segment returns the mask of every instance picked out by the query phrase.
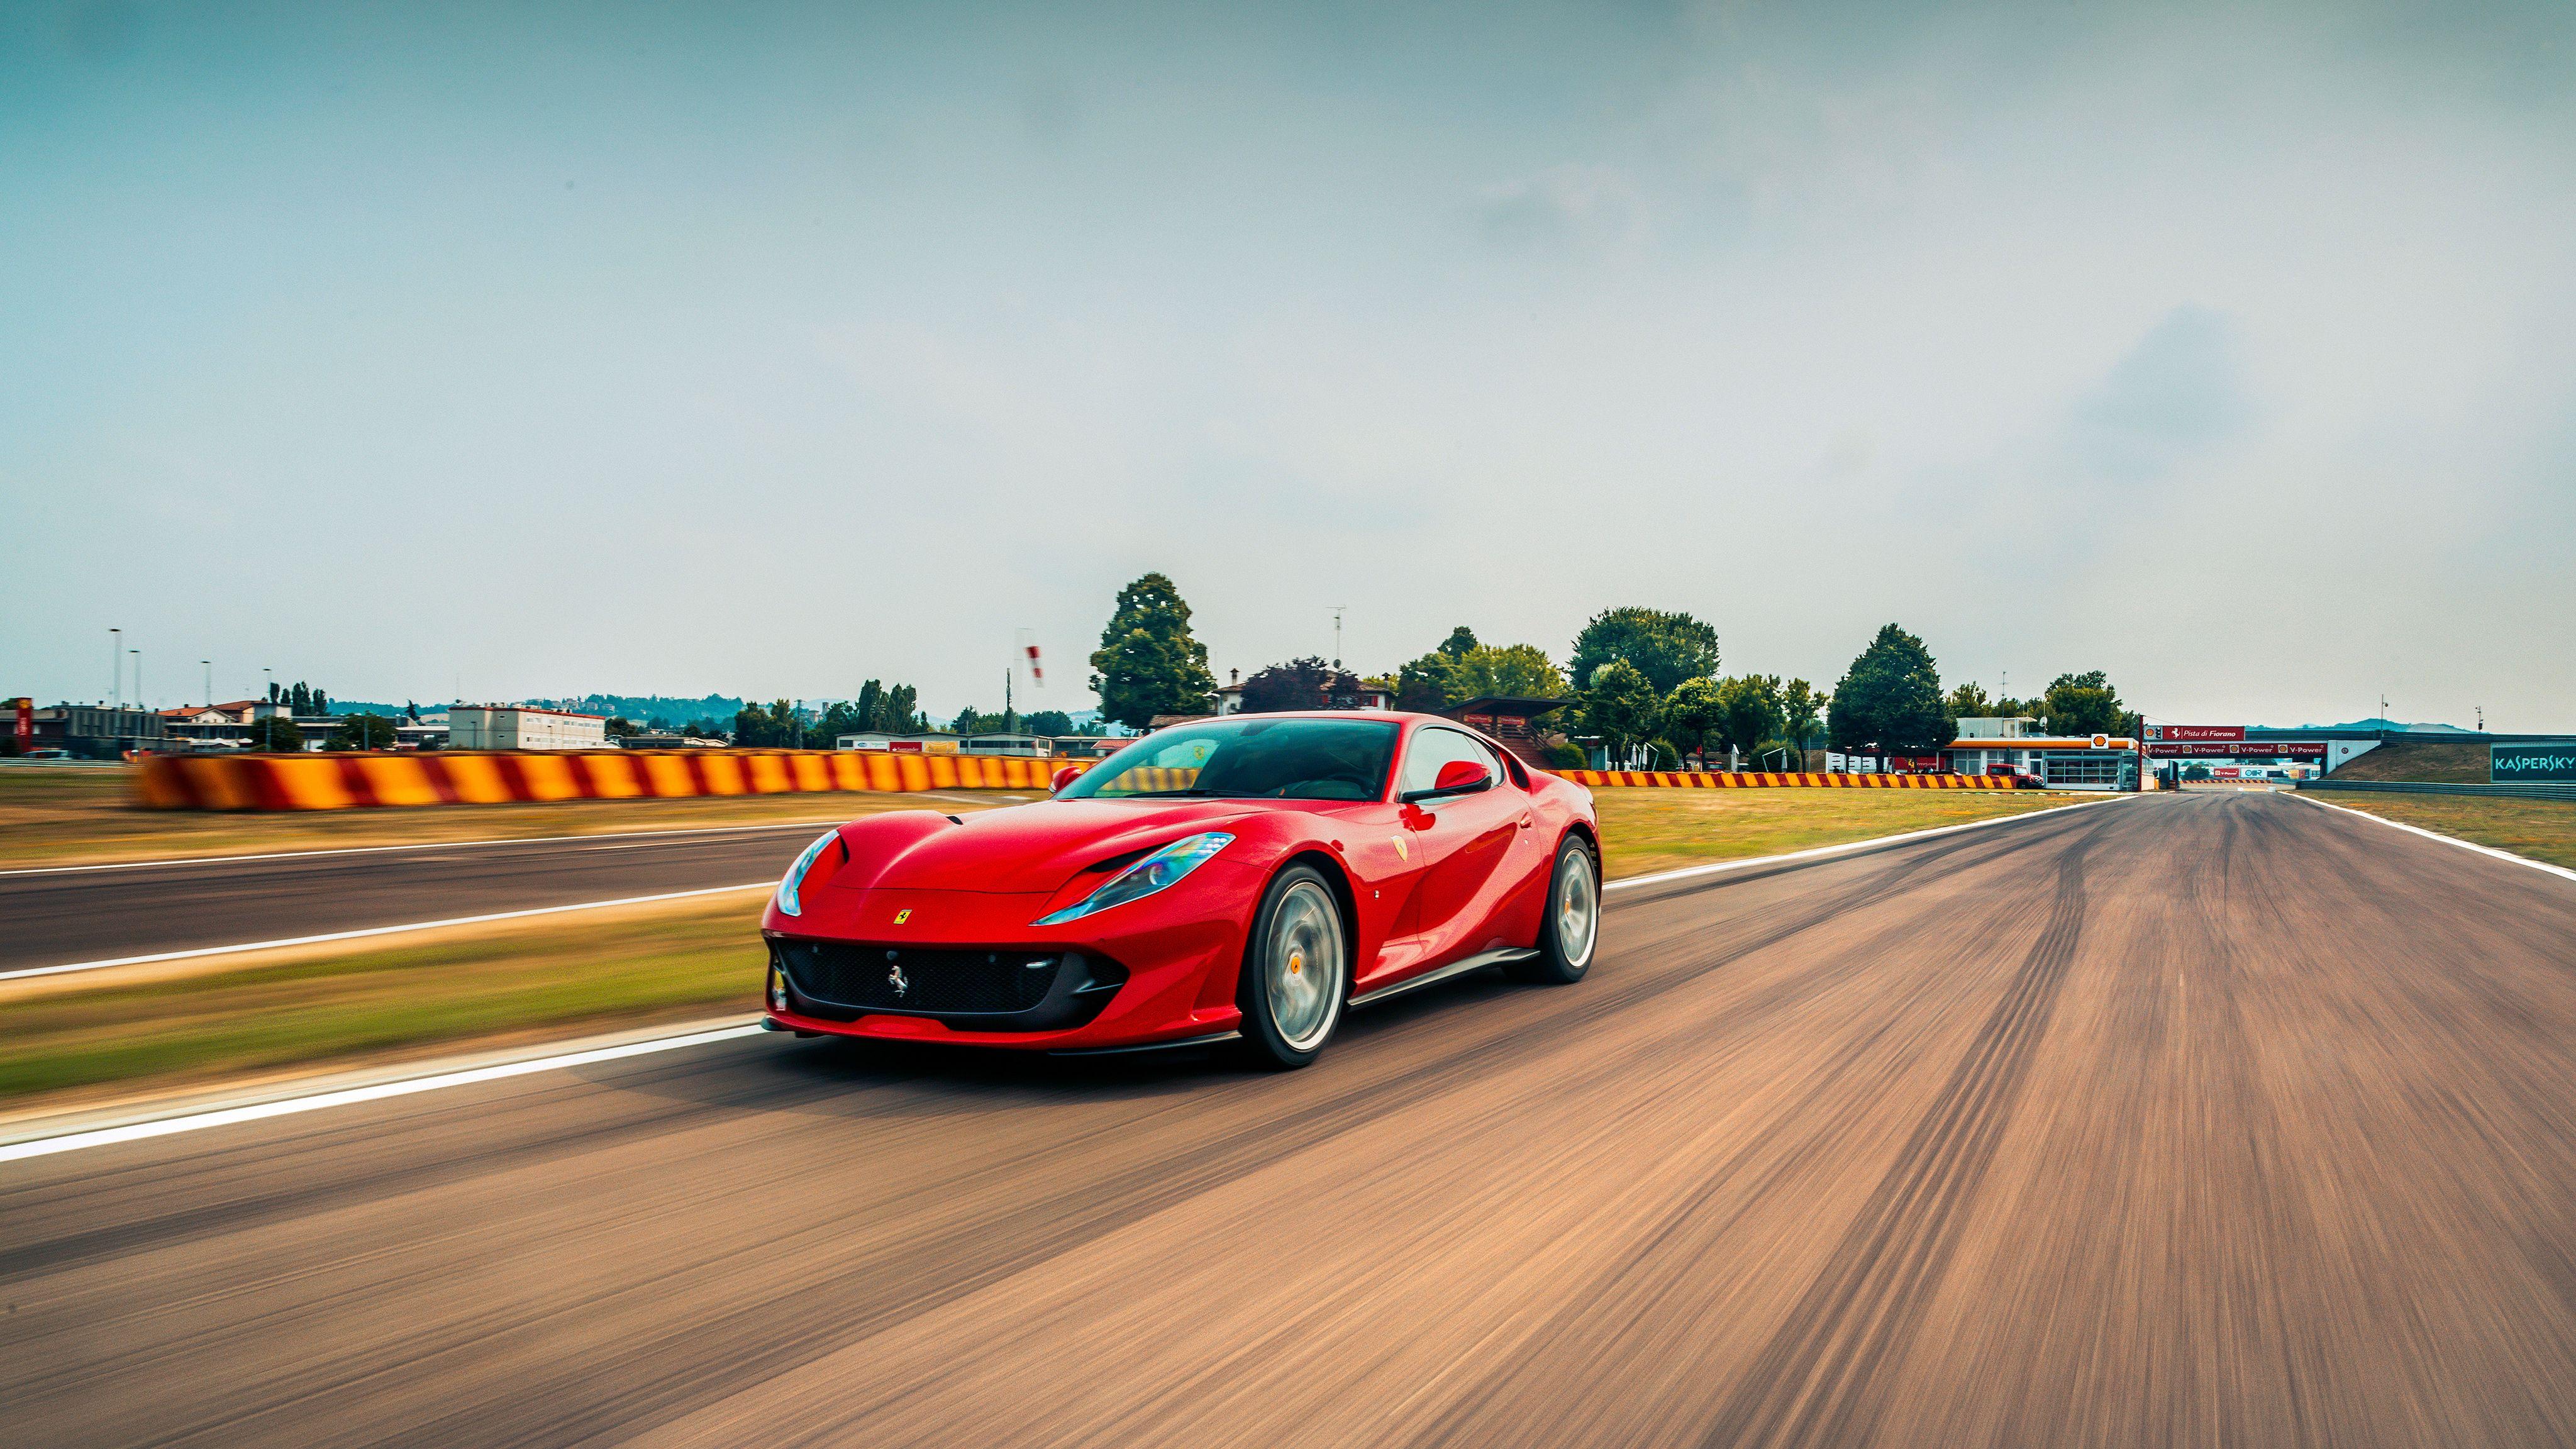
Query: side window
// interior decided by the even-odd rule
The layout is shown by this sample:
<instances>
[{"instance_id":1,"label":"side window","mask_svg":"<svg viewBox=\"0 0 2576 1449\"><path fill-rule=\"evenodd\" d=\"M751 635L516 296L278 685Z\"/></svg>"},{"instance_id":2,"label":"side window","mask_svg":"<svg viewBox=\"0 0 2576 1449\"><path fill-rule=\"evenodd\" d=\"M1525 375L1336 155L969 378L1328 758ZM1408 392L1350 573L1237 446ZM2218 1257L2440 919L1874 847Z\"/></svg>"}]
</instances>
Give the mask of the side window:
<instances>
[{"instance_id":1,"label":"side window","mask_svg":"<svg viewBox=\"0 0 2576 1449\"><path fill-rule=\"evenodd\" d=\"M1434 788L1441 766L1453 761L1464 760L1478 763L1499 779L1502 772L1499 763L1489 749L1471 737L1454 730L1428 727L1417 732L1410 746L1399 784L1399 794Z\"/></svg>"}]
</instances>

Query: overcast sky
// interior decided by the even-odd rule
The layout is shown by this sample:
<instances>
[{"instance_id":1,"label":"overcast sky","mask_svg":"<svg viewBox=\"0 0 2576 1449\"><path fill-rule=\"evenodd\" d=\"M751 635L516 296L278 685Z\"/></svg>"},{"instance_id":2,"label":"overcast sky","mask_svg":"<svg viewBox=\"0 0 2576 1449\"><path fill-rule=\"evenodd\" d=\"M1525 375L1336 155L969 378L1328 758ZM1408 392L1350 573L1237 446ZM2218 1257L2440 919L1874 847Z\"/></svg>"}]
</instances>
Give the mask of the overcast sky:
<instances>
[{"instance_id":1,"label":"overcast sky","mask_svg":"<svg viewBox=\"0 0 2576 1449\"><path fill-rule=\"evenodd\" d=\"M1015 630L1034 630L1055 667L1022 707L1088 707L1082 666L1124 581L1160 569L1181 585L1219 672L1332 649L1330 606L1348 605L1347 660L1389 669L1458 625L1562 656L1586 616L1616 603L1690 610L1722 630L1726 667L1831 681L1888 619L1925 637L1946 676L2031 691L2060 671L2105 668L2132 703L2168 721L2305 723L2370 715L2576 730L2576 7L1500 7L414 6L85 3L0 13L0 693L103 697L111 625L145 650L146 690L161 701L250 692L263 664L354 699L506 698L588 691L843 697L868 676L916 682L933 711L995 707Z\"/></svg>"}]
</instances>

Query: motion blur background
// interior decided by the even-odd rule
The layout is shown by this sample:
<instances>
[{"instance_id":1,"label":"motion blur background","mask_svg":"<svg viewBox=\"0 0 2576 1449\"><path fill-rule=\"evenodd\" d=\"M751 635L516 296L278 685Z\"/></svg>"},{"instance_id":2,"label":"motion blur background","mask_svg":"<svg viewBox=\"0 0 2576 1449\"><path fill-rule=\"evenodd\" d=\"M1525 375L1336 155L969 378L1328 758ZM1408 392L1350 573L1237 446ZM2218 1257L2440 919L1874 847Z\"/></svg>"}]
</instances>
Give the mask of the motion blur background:
<instances>
[{"instance_id":1,"label":"motion blur background","mask_svg":"<svg viewBox=\"0 0 2576 1449\"><path fill-rule=\"evenodd\" d=\"M814 696L878 675L918 680L932 709L990 700L1015 628L1087 652L1121 582L1161 568L1244 662L1329 651L1329 605L1350 606L1345 655L1379 668L1471 615L1488 637L1562 643L1612 592L1720 622L1730 667L1832 678L1858 637L1901 616L1961 679L2093 660L2172 717L2303 719L2377 714L2549 729L2576 711L2576 679L2530 654L2533 631L2576 610L2576 133L2568 6L1694 6L902 7L157 5L88 0L0 11L0 654L34 695L102 696L105 627L152 625L161 696L195 695L198 657L220 660L216 699L255 692L265 662L361 698L504 697L605 688Z\"/></svg>"}]
</instances>

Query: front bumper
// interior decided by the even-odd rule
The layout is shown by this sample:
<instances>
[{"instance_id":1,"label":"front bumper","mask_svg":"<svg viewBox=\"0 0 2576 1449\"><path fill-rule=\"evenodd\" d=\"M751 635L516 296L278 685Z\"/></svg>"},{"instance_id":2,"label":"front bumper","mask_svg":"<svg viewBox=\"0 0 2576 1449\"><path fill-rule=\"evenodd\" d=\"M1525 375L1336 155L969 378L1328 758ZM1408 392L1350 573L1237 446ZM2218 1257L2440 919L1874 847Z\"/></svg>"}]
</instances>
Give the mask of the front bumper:
<instances>
[{"instance_id":1,"label":"front bumper","mask_svg":"<svg viewBox=\"0 0 2576 1449\"><path fill-rule=\"evenodd\" d=\"M825 889L800 918L766 913L764 929L773 969L784 968L791 995L787 1009L768 1008L768 1020L784 1030L858 1038L935 1041L1033 1050L1072 1051L1154 1044L1223 1033L1240 1024L1233 991L1245 924L1204 918L1210 900L1153 897L1060 927L1035 928L1046 898L1005 893Z\"/></svg>"}]
</instances>

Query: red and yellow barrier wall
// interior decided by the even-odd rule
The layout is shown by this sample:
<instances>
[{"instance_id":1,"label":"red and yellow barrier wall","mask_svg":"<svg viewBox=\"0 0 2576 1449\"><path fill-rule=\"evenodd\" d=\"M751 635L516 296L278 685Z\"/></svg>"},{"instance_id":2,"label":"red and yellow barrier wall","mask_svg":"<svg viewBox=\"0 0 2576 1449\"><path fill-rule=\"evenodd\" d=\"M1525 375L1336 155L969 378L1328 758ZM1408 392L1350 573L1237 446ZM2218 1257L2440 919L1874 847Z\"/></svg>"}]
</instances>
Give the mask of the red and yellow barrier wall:
<instances>
[{"instance_id":1,"label":"red and yellow barrier wall","mask_svg":"<svg viewBox=\"0 0 2576 1449\"><path fill-rule=\"evenodd\" d=\"M1657 786L1683 788L1745 788L1778 787L1963 789L2016 789L2016 781L2006 776L1807 773L1620 771L1564 770L1555 772L1566 779L1589 786Z\"/></svg>"},{"instance_id":2,"label":"red and yellow barrier wall","mask_svg":"<svg viewBox=\"0 0 2576 1449\"><path fill-rule=\"evenodd\" d=\"M615 750L594 752L265 754L148 756L139 759L136 783L139 802L149 808L272 811L634 798L672 798L807 792L972 789L1047 790L1056 769L1068 764L1085 769L1094 761L952 754L899 754L867 751ZM1557 773L1586 786L1713 788L1774 787L2008 789L2012 779L1985 776L1565 770Z\"/></svg>"},{"instance_id":3,"label":"red and yellow barrier wall","mask_svg":"<svg viewBox=\"0 0 2576 1449\"><path fill-rule=\"evenodd\" d=\"M138 762L138 802L149 808L273 811L657 797L664 798L834 791L915 791L939 789L1047 790L1056 769L1092 761L951 754L901 754L859 751L750 751L714 750L492 753L470 752L145 756Z\"/></svg>"}]
</instances>

